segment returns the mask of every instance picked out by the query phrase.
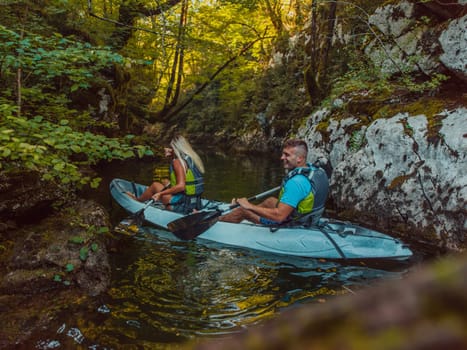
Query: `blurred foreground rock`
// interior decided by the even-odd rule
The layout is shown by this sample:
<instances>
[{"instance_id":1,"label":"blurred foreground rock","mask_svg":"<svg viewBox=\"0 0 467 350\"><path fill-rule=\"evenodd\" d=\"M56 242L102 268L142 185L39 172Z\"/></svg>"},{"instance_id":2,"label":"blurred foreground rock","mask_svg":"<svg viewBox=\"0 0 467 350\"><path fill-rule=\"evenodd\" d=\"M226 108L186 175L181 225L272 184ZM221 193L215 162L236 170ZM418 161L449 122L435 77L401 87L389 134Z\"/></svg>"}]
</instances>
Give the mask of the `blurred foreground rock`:
<instances>
[{"instance_id":1,"label":"blurred foreground rock","mask_svg":"<svg viewBox=\"0 0 467 350\"><path fill-rule=\"evenodd\" d=\"M465 291L467 287L467 254L442 259L421 268L402 280L396 281L386 281L377 286L364 289L355 294L337 298L324 304L303 306L299 309L284 312L278 319L247 331L231 339L190 344L187 348L194 348L200 350L223 349L253 349L258 350L289 349L375 350L379 349L418 350L438 349L455 350L467 349L467 295Z\"/></svg>"}]
</instances>

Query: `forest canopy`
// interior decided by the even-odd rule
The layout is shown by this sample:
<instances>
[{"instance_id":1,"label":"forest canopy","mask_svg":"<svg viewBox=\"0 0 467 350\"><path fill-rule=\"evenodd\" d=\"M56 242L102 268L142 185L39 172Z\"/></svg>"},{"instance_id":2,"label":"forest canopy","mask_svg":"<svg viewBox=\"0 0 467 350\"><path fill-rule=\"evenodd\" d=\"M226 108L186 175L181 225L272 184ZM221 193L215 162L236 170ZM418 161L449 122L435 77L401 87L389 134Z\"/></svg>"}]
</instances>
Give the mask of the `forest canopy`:
<instances>
[{"instance_id":1,"label":"forest canopy","mask_svg":"<svg viewBox=\"0 0 467 350\"><path fill-rule=\"evenodd\" d=\"M3 87L0 96L0 150L1 170L35 169L45 174L55 169L54 177L71 184L86 184L93 180L80 174L79 168L106 160L154 154L149 148L142 146L147 138L162 140L169 138L175 130L183 131L200 140L206 137L223 144L259 129L268 138L282 138L298 127L304 117L320 104L347 92L363 89L391 94L398 84L363 57L362 48L372 39L382 40L370 26L368 15L377 5L368 0L360 0L355 2L298 0L165 0L70 0L2 1L0 16L0 81ZM413 75L403 67L398 67L400 82L415 91L435 88L445 77L437 75L413 84ZM346 30L350 32L344 45L333 45L333 41ZM68 152L58 152L54 142L44 142L53 135ZM75 135L72 141L62 136L68 133ZM49 132L56 126L57 134Z\"/></svg>"},{"instance_id":2,"label":"forest canopy","mask_svg":"<svg viewBox=\"0 0 467 350\"><path fill-rule=\"evenodd\" d=\"M199 103L201 92L209 86L215 86L203 100L211 94L217 110L230 111L222 118L214 111L207 113L211 119L200 121L195 114L190 120L184 120L185 127L198 131L204 124L207 132L218 129L230 119L232 124L242 112L241 105L253 88L250 77L261 71L267 63L272 43L282 29L272 23L273 18L281 17L282 6L279 2L261 1L195 1L179 0L162 3L151 1L51 1L3 1L0 19L0 79L4 88L0 95L2 119L0 123L0 142L1 170L7 172L19 169L38 170L47 179L56 178L65 183L97 185L98 181L80 174L80 166L95 164L100 161L153 154L147 147L131 145L132 133L145 121L152 123L160 121L178 123L184 118L175 117L186 105Z\"/></svg>"}]
</instances>

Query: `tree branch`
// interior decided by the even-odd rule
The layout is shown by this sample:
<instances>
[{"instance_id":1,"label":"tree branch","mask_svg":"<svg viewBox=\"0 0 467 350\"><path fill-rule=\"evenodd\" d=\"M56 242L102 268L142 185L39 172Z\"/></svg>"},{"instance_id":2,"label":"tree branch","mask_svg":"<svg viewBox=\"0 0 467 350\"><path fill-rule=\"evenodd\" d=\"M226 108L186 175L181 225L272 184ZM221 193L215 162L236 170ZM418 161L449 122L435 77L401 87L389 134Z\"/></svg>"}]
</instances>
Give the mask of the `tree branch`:
<instances>
[{"instance_id":1,"label":"tree branch","mask_svg":"<svg viewBox=\"0 0 467 350\"><path fill-rule=\"evenodd\" d=\"M265 37L261 37L254 40L249 43L245 44L241 50L234 56L229 59L222 65L211 75L209 76L207 81L197 88L190 97L189 97L181 104L178 107L167 114L164 119L169 119L177 114L193 101L194 97L198 95L215 79L217 75L221 73L227 66L249 50L255 43L261 40L265 39Z\"/></svg>"},{"instance_id":2,"label":"tree branch","mask_svg":"<svg viewBox=\"0 0 467 350\"><path fill-rule=\"evenodd\" d=\"M126 24L106 17L100 16L94 13L92 7L92 0L88 0L88 13L90 16L106 22L112 23L120 27L126 27L132 29L146 32L159 35L163 34L146 28L138 27ZM155 9L150 9L142 8L138 9L140 14L141 13L147 16L152 16L160 14L166 10L167 10L179 3L182 0L171 0Z\"/></svg>"}]
</instances>

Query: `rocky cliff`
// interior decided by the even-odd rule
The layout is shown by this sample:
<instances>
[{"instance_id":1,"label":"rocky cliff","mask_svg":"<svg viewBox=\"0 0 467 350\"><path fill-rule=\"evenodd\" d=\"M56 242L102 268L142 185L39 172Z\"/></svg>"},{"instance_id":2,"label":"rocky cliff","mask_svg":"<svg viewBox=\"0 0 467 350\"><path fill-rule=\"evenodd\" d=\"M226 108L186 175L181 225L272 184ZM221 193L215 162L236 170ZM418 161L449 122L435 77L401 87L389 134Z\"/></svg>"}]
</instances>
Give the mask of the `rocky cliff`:
<instances>
[{"instance_id":1,"label":"rocky cliff","mask_svg":"<svg viewBox=\"0 0 467 350\"><path fill-rule=\"evenodd\" d=\"M467 19L465 1L451 2L444 1L419 3L405 1L377 8L367 19L374 34L364 49L365 54L382 70L388 79L407 72L415 76L444 76L443 82L428 94L403 86L388 95L363 88L334 98L328 107L319 108L305 119L296 136L306 138L311 150L310 161L322 156L334 169L331 181L331 200L333 209L343 216L356 217L383 230L402 234L410 242L430 242L447 251L464 250L466 246L467 218L466 198L467 194L467 122ZM346 40L344 32L340 40Z\"/></svg>"}]
</instances>

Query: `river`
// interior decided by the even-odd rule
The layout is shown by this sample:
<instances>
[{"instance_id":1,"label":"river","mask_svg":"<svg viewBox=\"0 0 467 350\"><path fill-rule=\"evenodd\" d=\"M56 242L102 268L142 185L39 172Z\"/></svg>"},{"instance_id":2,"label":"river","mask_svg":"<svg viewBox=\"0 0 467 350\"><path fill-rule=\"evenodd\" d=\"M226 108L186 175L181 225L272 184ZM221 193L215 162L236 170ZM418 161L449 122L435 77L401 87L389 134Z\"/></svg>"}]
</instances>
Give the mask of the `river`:
<instances>
[{"instance_id":1,"label":"river","mask_svg":"<svg viewBox=\"0 0 467 350\"><path fill-rule=\"evenodd\" d=\"M280 257L259 252L213 244L177 240L169 233L145 225L136 234L119 230L115 233L121 241L120 247L111 253L112 281L108 292L97 297L74 302L73 312L65 314L34 340L36 349L67 348L159 349L172 348L188 340L196 338L229 337L247 328L276 317L285 310L307 304L324 303L343 294L358 292L360 288L382 280L403 278L410 269L409 263L380 262L355 262L351 264L312 259ZM212 152L201 154L207 169L205 180L207 197L220 200L241 196L251 196L280 184L283 172L279 155L271 157L234 155L230 157ZM109 197L108 184L112 178L119 177L142 183L151 182L154 167L158 165L151 162L133 161L109 164L100 170L104 181L92 196L110 210L113 226L128 215Z\"/></svg>"}]
</instances>

